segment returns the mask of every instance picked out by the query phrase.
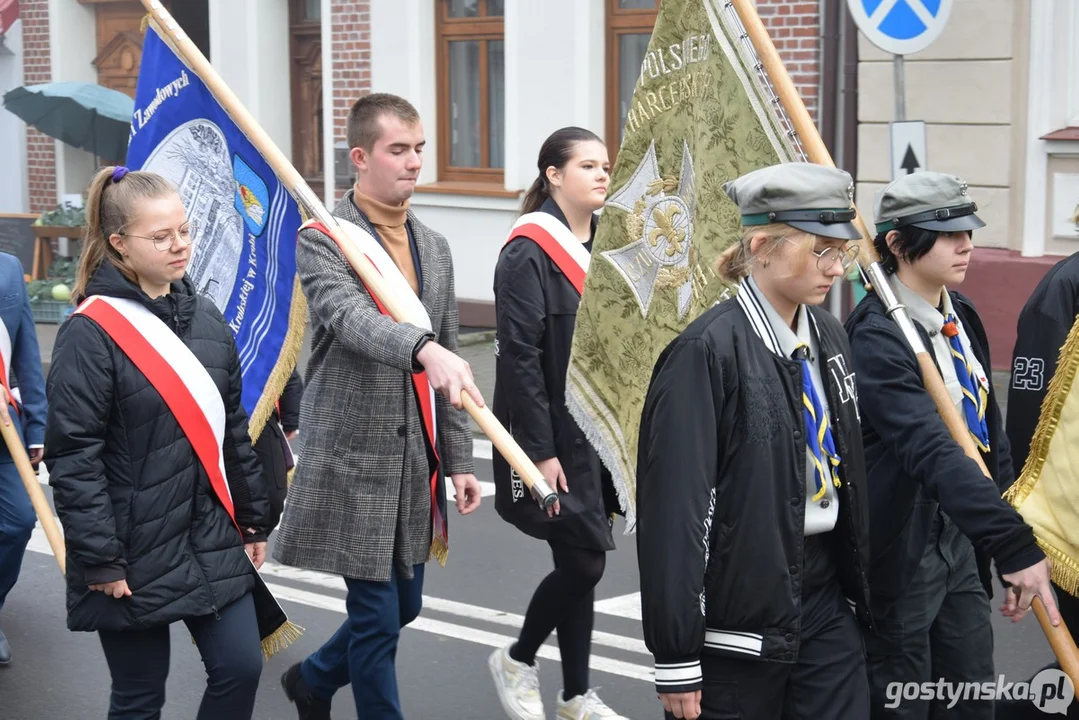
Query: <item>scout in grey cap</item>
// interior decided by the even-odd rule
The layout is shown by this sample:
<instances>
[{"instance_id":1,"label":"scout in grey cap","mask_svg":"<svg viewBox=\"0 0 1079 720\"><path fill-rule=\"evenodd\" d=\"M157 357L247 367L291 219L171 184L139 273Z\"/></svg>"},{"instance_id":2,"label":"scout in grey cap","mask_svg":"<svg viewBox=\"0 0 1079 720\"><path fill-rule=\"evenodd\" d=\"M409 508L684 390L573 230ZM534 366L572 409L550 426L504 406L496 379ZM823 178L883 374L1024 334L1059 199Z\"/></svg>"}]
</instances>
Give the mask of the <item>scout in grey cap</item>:
<instances>
[{"instance_id":1,"label":"scout in grey cap","mask_svg":"<svg viewBox=\"0 0 1079 720\"><path fill-rule=\"evenodd\" d=\"M936 248L940 235L960 244L956 248L957 253L968 257L973 248L971 241L973 231L986 225L975 213L978 207L968 193L968 185L959 177L942 173L925 171L907 175L887 185L875 194L876 234L873 243L880 256L882 269L889 275L897 273L902 266L907 266L905 272L933 271L931 267L914 268L915 263L930 253L937 255L943 250ZM941 271L948 275L942 278L945 285L957 285L964 279L966 263L955 261Z\"/></svg>"},{"instance_id":2,"label":"scout in grey cap","mask_svg":"<svg viewBox=\"0 0 1079 720\"><path fill-rule=\"evenodd\" d=\"M861 236L851 222L856 214L852 204L853 183L850 175L842 170L821 165L801 162L792 162L761 168L724 185L724 192L740 207L743 227L782 223L816 235L841 239L856 239Z\"/></svg>"},{"instance_id":3,"label":"scout in grey cap","mask_svg":"<svg viewBox=\"0 0 1079 720\"><path fill-rule=\"evenodd\" d=\"M654 657L656 690L669 717L719 717L736 699L741 718L869 719L870 697L858 618L868 623L869 509L851 356L842 326L821 304L857 255L848 174L831 168L795 162L757 170L726 185L725 191L742 211L741 238L723 252L715 271L737 289L736 295L702 312L658 357L641 413L636 497L643 636ZM700 534L701 528L718 527L723 531Z\"/></svg>"},{"instance_id":4,"label":"scout in grey cap","mask_svg":"<svg viewBox=\"0 0 1079 720\"><path fill-rule=\"evenodd\" d=\"M912 226L931 231L946 232L972 231L984 227L985 223L975 214L977 206L967 193L968 185L958 177L938 172L925 171L906 175L886 186L875 195L875 205L876 231L880 232Z\"/></svg>"},{"instance_id":5,"label":"scout in grey cap","mask_svg":"<svg viewBox=\"0 0 1079 720\"><path fill-rule=\"evenodd\" d=\"M954 701L921 699L893 708L891 689L934 676L950 682L992 683L994 679L990 560L1009 587L1002 612L1014 620L1027 610L1034 594L1041 597L1051 617L1055 614L1048 565L1031 528L999 493L1015 479L991 375L992 367L984 324L970 300L951 289L964 281L974 250L970 231L984 226L961 178L934 172L911 173L887 186L876 197L876 247L889 282L933 358L949 395L994 482L954 442L923 382L922 368L878 294L869 291L846 320L870 481L865 486L870 497L870 524L875 557L868 573L873 626L863 629L874 717L959 717L969 720L993 720L993 704L972 698Z\"/></svg>"}]
</instances>

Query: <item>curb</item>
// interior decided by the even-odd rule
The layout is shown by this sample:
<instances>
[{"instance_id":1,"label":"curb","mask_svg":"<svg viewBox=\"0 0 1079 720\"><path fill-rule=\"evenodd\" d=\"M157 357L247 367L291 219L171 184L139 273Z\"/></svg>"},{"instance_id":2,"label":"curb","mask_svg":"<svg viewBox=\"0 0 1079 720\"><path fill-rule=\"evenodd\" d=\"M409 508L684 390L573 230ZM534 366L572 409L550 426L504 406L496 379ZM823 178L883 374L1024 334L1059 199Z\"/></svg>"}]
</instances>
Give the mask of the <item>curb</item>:
<instances>
[{"instance_id":1,"label":"curb","mask_svg":"<svg viewBox=\"0 0 1079 720\"><path fill-rule=\"evenodd\" d=\"M458 347L464 347L471 346L493 341L496 333L495 330L487 330L467 333L458 335Z\"/></svg>"}]
</instances>

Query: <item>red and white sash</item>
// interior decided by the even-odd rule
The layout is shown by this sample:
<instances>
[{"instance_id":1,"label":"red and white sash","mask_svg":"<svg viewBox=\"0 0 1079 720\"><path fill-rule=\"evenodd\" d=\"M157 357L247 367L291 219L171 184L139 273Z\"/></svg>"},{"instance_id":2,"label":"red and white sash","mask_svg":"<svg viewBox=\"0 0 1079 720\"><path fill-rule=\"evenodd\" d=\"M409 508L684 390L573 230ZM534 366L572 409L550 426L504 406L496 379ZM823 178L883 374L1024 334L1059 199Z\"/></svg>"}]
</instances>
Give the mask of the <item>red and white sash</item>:
<instances>
[{"instance_id":1,"label":"red and white sash","mask_svg":"<svg viewBox=\"0 0 1079 720\"><path fill-rule=\"evenodd\" d=\"M95 321L144 375L172 412L207 474L213 490L235 524L235 511L225 471L222 451L226 424L226 412L221 394L207 371L195 355L159 318L137 301L102 296L91 296L74 311Z\"/></svg>"},{"instance_id":2,"label":"red and white sash","mask_svg":"<svg viewBox=\"0 0 1079 720\"><path fill-rule=\"evenodd\" d=\"M432 540L432 553L444 564L448 548L448 526L444 511L445 493L439 491L441 467L438 454L435 392L428 379L425 371L412 374L412 380L423 422L425 437L434 457L430 481L433 531ZM410 317L418 319L422 327L427 330L432 330L430 318L420 299L396 264L379 242L359 226L342 219L337 219L346 237L374 266L386 282L395 297L401 299L408 308ZM313 220L300 227L315 229L337 242L324 225ZM364 285L381 313L389 317L390 313L377 296Z\"/></svg>"},{"instance_id":3,"label":"red and white sash","mask_svg":"<svg viewBox=\"0 0 1079 720\"><path fill-rule=\"evenodd\" d=\"M11 337L5 323L0 318L0 362L0 383L7 392L8 396L12 400L11 404L18 414L21 401L18 388L12 391L9 384L10 366L13 348Z\"/></svg>"},{"instance_id":4,"label":"red and white sash","mask_svg":"<svg viewBox=\"0 0 1079 720\"><path fill-rule=\"evenodd\" d=\"M590 260L590 255L583 245L562 222L550 214L542 212L532 212L521 216L516 222L508 235L507 243L518 237L527 237L539 245L571 283L579 294L583 294L583 287Z\"/></svg>"}]
</instances>

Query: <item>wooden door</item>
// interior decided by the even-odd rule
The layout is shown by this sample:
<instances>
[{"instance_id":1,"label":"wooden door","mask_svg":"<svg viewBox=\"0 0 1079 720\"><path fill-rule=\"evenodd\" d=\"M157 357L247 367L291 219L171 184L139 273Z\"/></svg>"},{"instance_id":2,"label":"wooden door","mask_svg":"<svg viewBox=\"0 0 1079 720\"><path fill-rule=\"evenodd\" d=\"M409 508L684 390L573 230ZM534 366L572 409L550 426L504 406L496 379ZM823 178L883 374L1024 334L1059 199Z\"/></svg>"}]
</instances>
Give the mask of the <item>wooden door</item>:
<instances>
[{"instance_id":1,"label":"wooden door","mask_svg":"<svg viewBox=\"0 0 1079 720\"><path fill-rule=\"evenodd\" d=\"M295 167L310 185L317 188L322 186L324 169L323 146L321 12L318 0L290 0L289 9L290 31L290 63L292 122L292 160Z\"/></svg>"},{"instance_id":2,"label":"wooden door","mask_svg":"<svg viewBox=\"0 0 1079 720\"><path fill-rule=\"evenodd\" d=\"M96 11L97 57L92 61L97 71L99 84L125 93L134 98L141 57L142 39L140 27L145 11L141 3L136 0L79 0L85 4L92 4Z\"/></svg>"},{"instance_id":3,"label":"wooden door","mask_svg":"<svg viewBox=\"0 0 1079 720\"><path fill-rule=\"evenodd\" d=\"M92 6L95 11L97 54L92 63L97 71L99 84L135 97L143 40L141 25L146 12L140 0L78 0L81 4ZM203 53L209 58L209 19L208 0L163 0L164 5Z\"/></svg>"}]
</instances>

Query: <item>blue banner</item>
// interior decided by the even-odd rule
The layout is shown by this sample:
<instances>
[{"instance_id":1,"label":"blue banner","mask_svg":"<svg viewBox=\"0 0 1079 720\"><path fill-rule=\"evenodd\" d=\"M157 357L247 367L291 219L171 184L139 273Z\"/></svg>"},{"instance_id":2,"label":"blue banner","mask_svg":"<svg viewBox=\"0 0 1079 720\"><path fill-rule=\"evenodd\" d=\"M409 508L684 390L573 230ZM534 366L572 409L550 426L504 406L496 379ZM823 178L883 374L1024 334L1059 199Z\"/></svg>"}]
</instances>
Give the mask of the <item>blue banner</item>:
<instances>
[{"instance_id":1,"label":"blue banner","mask_svg":"<svg viewBox=\"0 0 1079 720\"><path fill-rule=\"evenodd\" d=\"M305 318L297 312L296 328L289 325L294 303L304 303L296 282L296 237L302 219L297 205L269 166L200 80L175 54L150 25L145 35L127 158L129 167L162 174L177 186L190 220L198 222L200 228L187 274L199 292L213 301L235 334L243 375L243 404L252 420L252 435L257 435L294 365Z\"/></svg>"}]
</instances>

